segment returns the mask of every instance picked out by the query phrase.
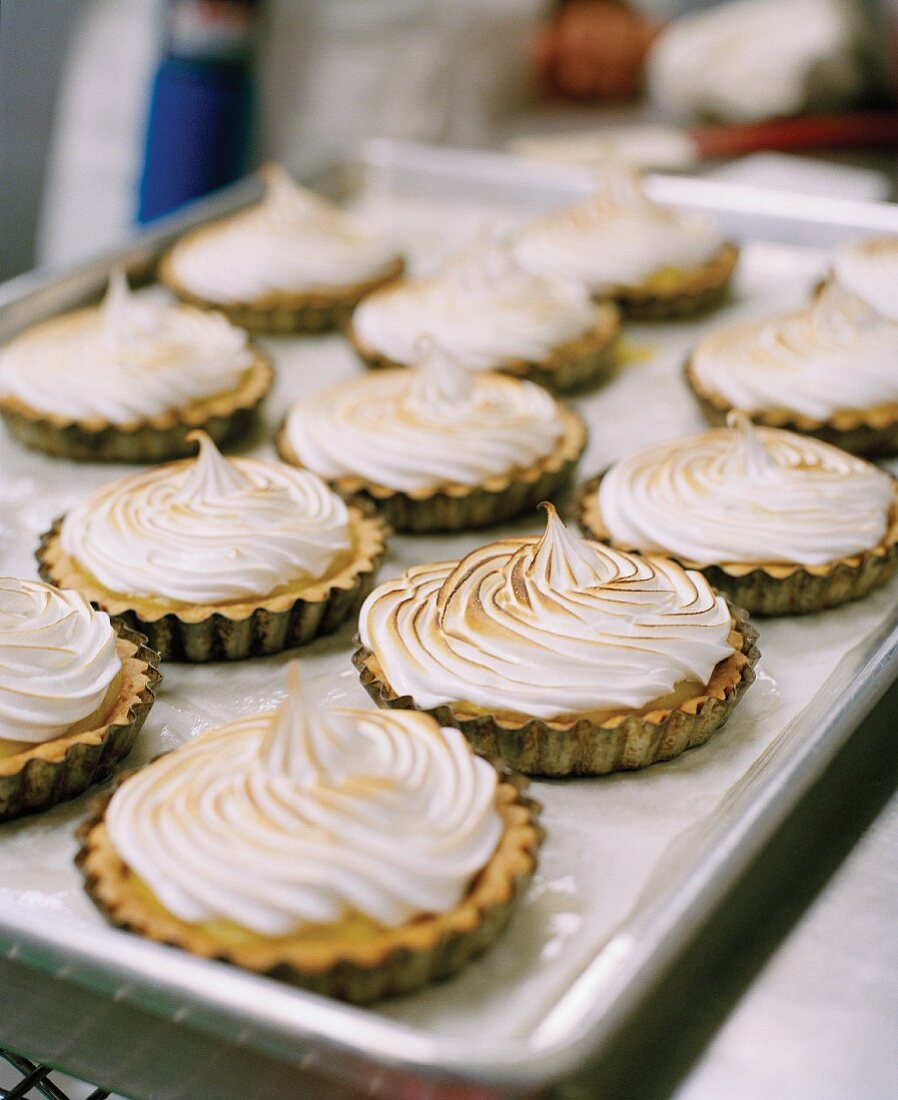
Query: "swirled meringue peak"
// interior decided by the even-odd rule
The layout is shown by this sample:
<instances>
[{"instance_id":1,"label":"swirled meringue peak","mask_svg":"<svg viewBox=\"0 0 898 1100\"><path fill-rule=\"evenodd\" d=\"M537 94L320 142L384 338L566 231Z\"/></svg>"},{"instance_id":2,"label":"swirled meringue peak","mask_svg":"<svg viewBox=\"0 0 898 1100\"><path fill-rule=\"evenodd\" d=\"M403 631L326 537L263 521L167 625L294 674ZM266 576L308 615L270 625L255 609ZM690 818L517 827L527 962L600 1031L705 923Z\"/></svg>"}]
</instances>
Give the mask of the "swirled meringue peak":
<instances>
[{"instance_id":1,"label":"swirled meringue peak","mask_svg":"<svg viewBox=\"0 0 898 1100\"><path fill-rule=\"evenodd\" d=\"M518 261L509 241L482 241L449 260L437 274L403 282L369 296L355 309L352 325L360 344L406 366L417 360L416 343L426 333L471 370L497 369L510 359L544 363L554 349L580 337L595 327L596 311L584 289L570 280L528 272Z\"/></svg>"},{"instance_id":2,"label":"swirled meringue peak","mask_svg":"<svg viewBox=\"0 0 898 1100\"><path fill-rule=\"evenodd\" d=\"M682 683L707 684L715 666L735 651L730 643L731 617L724 598L715 595L703 577L668 560L635 556L580 538L565 527L549 504L547 527L542 537L507 539L478 548L460 561L415 567L377 588L367 599L360 613L360 640L375 654L392 689L426 709L449 703L465 702L490 711L550 719L567 715L641 708L667 697Z\"/></svg>"},{"instance_id":3,"label":"swirled meringue peak","mask_svg":"<svg viewBox=\"0 0 898 1100\"><path fill-rule=\"evenodd\" d=\"M871 464L813 438L770 428L755 428L745 414L730 413L729 427L657 445L621 460L603 477L599 493L599 508L604 526L615 544L644 552L664 552L695 565L750 563L820 565L873 548L885 537L895 497L890 478Z\"/></svg>"},{"instance_id":4,"label":"swirled meringue peak","mask_svg":"<svg viewBox=\"0 0 898 1100\"><path fill-rule=\"evenodd\" d=\"M0 391L43 413L84 421L99 419L120 425L150 418L236 388L253 361L245 333L228 322L222 315L131 294L124 272L113 271L105 299L99 308L81 309L26 330L0 353Z\"/></svg>"},{"instance_id":5,"label":"swirled meringue peak","mask_svg":"<svg viewBox=\"0 0 898 1100\"><path fill-rule=\"evenodd\" d=\"M783 410L822 422L845 410L868 410L898 402L898 324L888 321L863 300L834 282L826 284L811 305L788 313L719 329L700 341L693 354L690 370L703 389L717 394L734 407L751 413L770 409Z\"/></svg>"},{"instance_id":6,"label":"swirled meringue peak","mask_svg":"<svg viewBox=\"0 0 898 1100\"><path fill-rule=\"evenodd\" d=\"M122 668L116 648L115 634L107 614L93 609L85 598L75 591L62 590L38 581L0 578L0 740L31 744L58 738L86 719L96 715L98 725L102 722L104 702Z\"/></svg>"},{"instance_id":7,"label":"swirled meringue peak","mask_svg":"<svg viewBox=\"0 0 898 1100\"><path fill-rule=\"evenodd\" d=\"M296 664L288 668L288 697L279 711L241 719L210 731L130 778L114 795L105 814L109 838L120 856L171 913L190 924L227 921L261 935L281 936L363 918L381 927L397 927L425 914L443 913L460 903L477 873L491 860L503 830L495 802L497 772L472 752L461 734L418 712L311 709L301 700Z\"/></svg>"},{"instance_id":8,"label":"swirled meringue peak","mask_svg":"<svg viewBox=\"0 0 898 1100\"><path fill-rule=\"evenodd\" d=\"M834 277L841 287L862 299L884 317L893 322L898 322L898 234L864 240L842 248L834 258L832 268Z\"/></svg>"},{"instance_id":9,"label":"swirled meringue peak","mask_svg":"<svg viewBox=\"0 0 898 1100\"><path fill-rule=\"evenodd\" d=\"M492 373L474 373L465 369L452 354L428 341L419 368L378 371L299 400L293 407L286 422L286 438L303 465L328 480L352 475L399 492L423 491L450 484L477 485L492 477L530 466L551 454L564 431L558 404L541 386Z\"/></svg>"},{"instance_id":10,"label":"swirled meringue peak","mask_svg":"<svg viewBox=\"0 0 898 1100\"><path fill-rule=\"evenodd\" d=\"M575 280L595 296L610 293L620 287L638 286L660 271L670 268L692 270L708 262L721 248L725 240L709 221L693 214L685 214L651 201L645 194L638 174L610 153L606 157L596 193L586 201L554 211L523 226L518 235L515 254L523 265L538 273Z\"/></svg>"},{"instance_id":11,"label":"swirled meringue peak","mask_svg":"<svg viewBox=\"0 0 898 1100\"><path fill-rule=\"evenodd\" d=\"M61 532L61 547L103 586L115 593L163 599L188 604L209 604L266 596L293 582L324 577L337 558L352 548L346 506L315 474L264 459L224 458L206 433L194 432L199 444L198 458L169 464L114 481L90 494L66 515Z\"/></svg>"},{"instance_id":12,"label":"swirled meringue peak","mask_svg":"<svg viewBox=\"0 0 898 1100\"><path fill-rule=\"evenodd\" d=\"M269 294L310 292L347 287L367 282L385 273L399 256L384 234L298 184L278 165L266 165L260 172L266 189L261 201L248 209L181 238L168 254L167 265L178 284L185 290L209 302L224 304L253 302Z\"/></svg>"}]
</instances>

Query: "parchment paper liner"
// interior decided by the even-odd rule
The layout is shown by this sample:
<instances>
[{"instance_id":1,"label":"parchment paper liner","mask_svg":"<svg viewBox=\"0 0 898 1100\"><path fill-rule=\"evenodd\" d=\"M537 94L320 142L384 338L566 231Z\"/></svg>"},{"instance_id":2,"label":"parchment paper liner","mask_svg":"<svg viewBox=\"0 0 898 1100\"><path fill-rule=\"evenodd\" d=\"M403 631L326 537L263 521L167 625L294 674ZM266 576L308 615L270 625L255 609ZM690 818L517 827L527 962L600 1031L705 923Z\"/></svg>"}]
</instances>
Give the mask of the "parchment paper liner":
<instances>
[{"instance_id":1,"label":"parchment paper liner","mask_svg":"<svg viewBox=\"0 0 898 1100\"><path fill-rule=\"evenodd\" d=\"M553 720L475 713L463 703L446 704L427 710L442 725L460 728L477 753L502 760L524 774L558 777L596 775L640 768L672 758L708 740L726 721L755 676L753 670L760 654L756 647L757 633L742 609L730 606L734 627L730 637L738 651L717 666L703 693L671 709L612 717L600 722L582 715ZM363 687L380 708L420 709L410 696L397 696L387 681L375 655L362 645L352 657Z\"/></svg>"},{"instance_id":2,"label":"parchment paper liner","mask_svg":"<svg viewBox=\"0 0 898 1100\"><path fill-rule=\"evenodd\" d=\"M364 500L350 504L350 523L356 535L355 555L334 576L275 595L239 603L176 608L161 604L153 616L144 609L138 612L128 596L113 596L100 587L61 549L59 533L64 517L59 517L43 536L36 554L40 576L54 585L80 590L93 604L148 636L151 645L167 660L198 662L241 659L272 654L307 643L316 637L332 632L356 611L372 587L376 572L384 552L389 530L383 519Z\"/></svg>"},{"instance_id":3,"label":"parchment paper liner","mask_svg":"<svg viewBox=\"0 0 898 1100\"><path fill-rule=\"evenodd\" d=\"M149 907L143 897L134 890L126 866L111 845L103 820L111 795L95 800L91 814L78 831L81 847L76 859L85 877L85 889L103 914L116 925L155 940L310 989L317 993L359 1003L403 994L453 974L493 943L507 922L532 875L543 833L537 822L538 805L523 794L524 781L505 774L497 789L497 806L507 826L495 854L474 881L464 901L446 914L431 916L359 941L312 943L288 939L237 945L224 945L204 929L189 925L163 910Z\"/></svg>"},{"instance_id":4,"label":"parchment paper liner","mask_svg":"<svg viewBox=\"0 0 898 1100\"><path fill-rule=\"evenodd\" d=\"M868 551L819 566L808 566L772 563L763 565L735 563L704 565L668 554L684 568L700 571L713 587L753 614L770 616L775 615L809 613L826 609L860 598L887 581L898 568L898 479L893 478L894 502L888 531L884 540ZM613 544L601 517L598 502L598 491L603 475L599 475L584 483L577 492L576 514L579 527L587 536L609 544Z\"/></svg>"},{"instance_id":5,"label":"parchment paper liner","mask_svg":"<svg viewBox=\"0 0 898 1100\"><path fill-rule=\"evenodd\" d=\"M160 258L157 273L158 279L186 303L224 313L231 322L253 333L270 335L319 332L342 327L347 323L354 309L363 297L400 277L405 269L404 259L398 256L378 275L368 280L338 287L292 292L271 292L252 301L231 303L210 302L191 292L179 282L171 267L170 250ZM215 232L217 222L193 231L190 236Z\"/></svg>"},{"instance_id":6,"label":"parchment paper liner","mask_svg":"<svg viewBox=\"0 0 898 1100\"><path fill-rule=\"evenodd\" d=\"M746 414L756 423L812 436L849 452L870 457L882 457L898 454L898 403L867 410L842 410L827 421L822 421L783 409L772 408ZM690 358L685 367L685 378L706 419L714 426L725 425L727 415L734 407L719 395L703 388L695 373Z\"/></svg>"},{"instance_id":7,"label":"parchment paper liner","mask_svg":"<svg viewBox=\"0 0 898 1100\"><path fill-rule=\"evenodd\" d=\"M626 318L646 320L667 320L690 316L715 308L725 300L739 254L738 246L727 242L710 260L698 269L678 269L670 286L653 285L650 280L641 286L614 286L603 295L617 303Z\"/></svg>"},{"instance_id":8,"label":"parchment paper liner","mask_svg":"<svg viewBox=\"0 0 898 1100\"><path fill-rule=\"evenodd\" d=\"M20 753L0 759L0 821L6 821L43 810L80 794L90 786L107 778L117 763L128 755L155 700L155 690L161 680L158 654L145 645L146 638L119 622L112 622L117 634L117 649L123 664L123 680L119 698L103 725L93 729L28 746Z\"/></svg>"},{"instance_id":9,"label":"parchment paper liner","mask_svg":"<svg viewBox=\"0 0 898 1100\"><path fill-rule=\"evenodd\" d=\"M615 344L620 331L620 312L613 303L604 302L596 304L596 320L593 328L583 335L554 348L547 359L542 362L513 359L506 360L494 368L501 373L536 382L553 391L560 392L577 389L599 382L610 372L615 363ZM361 340L350 321L345 334L357 353L370 369L407 367L366 346Z\"/></svg>"},{"instance_id":10,"label":"parchment paper liner","mask_svg":"<svg viewBox=\"0 0 898 1100\"><path fill-rule=\"evenodd\" d=\"M574 411L564 406L558 406L564 425L564 434L551 454L528 468L493 477L479 486L453 485L417 493L406 493L369 482L359 477L339 477L328 482L331 488L347 500L362 498L371 502L385 517L393 530L405 532L450 532L486 527L512 518L536 507L541 501L552 498L566 486L586 445L587 430L584 422ZM283 460L295 466L302 466L282 427L277 443L278 451Z\"/></svg>"},{"instance_id":11,"label":"parchment paper liner","mask_svg":"<svg viewBox=\"0 0 898 1100\"><path fill-rule=\"evenodd\" d=\"M196 401L186 408L171 411L127 425L114 425L105 420L81 421L38 411L9 396L0 398L0 412L10 432L27 446L56 456L85 461L107 461L132 463L165 461L194 454L197 446L186 438L191 431L201 428L217 443L240 436L247 431L257 410L272 384L273 372L267 357L253 347L254 360L236 389Z\"/></svg>"}]
</instances>

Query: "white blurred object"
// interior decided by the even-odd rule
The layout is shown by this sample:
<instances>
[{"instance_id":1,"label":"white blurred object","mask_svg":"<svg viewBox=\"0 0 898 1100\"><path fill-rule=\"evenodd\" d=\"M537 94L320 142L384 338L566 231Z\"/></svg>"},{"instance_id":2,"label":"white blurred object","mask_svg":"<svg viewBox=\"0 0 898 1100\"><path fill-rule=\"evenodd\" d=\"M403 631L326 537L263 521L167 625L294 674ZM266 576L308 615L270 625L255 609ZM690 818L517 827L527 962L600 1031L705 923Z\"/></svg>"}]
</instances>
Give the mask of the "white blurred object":
<instances>
[{"instance_id":1,"label":"white blurred object","mask_svg":"<svg viewBox=\"0 0 898 1100\"><path fill-rule=\"evenodd\" d=\"M647 66L648 91L653 102L668 115L683 120L707 118L731 121L752 121L797 113L810 105L832 105L849 101L863 87L865 78L855 51L855 14L847 0L736 0L704 12L687 15L671 23L659 36L649 54Z\"/></svg>"},{"instance_id":2,"label":"white blurred object","mask_svg":"<svg viewBox=\"0 0 898 1100\"><path fill-rule=\"evenodd\" d=\"M889 181L883 173L870 169L834 164L797 156L773 153L759 153L747 156L707 172L708 176L740 184L865 201L886 200L889 194Z\"/></svg>"},{"instance_id":3,"label":"white blurred object","mask_svg":"<svg viewBox=\"0 0 898 1100\"><path fill-rule=\"evenodd\" d=\"M566 134L525 136L511 140L509 150L518 155L555 163L588 167L598 167L604 162L610 149L622 160L640 169L682 169L694 166L698 159L695 143L687 132L666 126L637 126L633 127L607 128Z\"/></svg>"},{"instance_id":4,"label":"white blurred object","mask_svg":"<svg viewBox=\"0 0 898 1100\"><path fill-rule=\"evenodd\" d=\"M343 155L363 138L378 137L474 145L488 142L503 119L528 96L530 75L527 42L543 11L543 0L302 0L267 0L265 11L266 32L259 59L256 149L259 159L277 159L303 175ZM126 238L134 213L149 90L161 24L159 0L87 0L60 84L58 113L49 155L38 249L42 263L74 261Z\"/></svg>"}]
</instances>

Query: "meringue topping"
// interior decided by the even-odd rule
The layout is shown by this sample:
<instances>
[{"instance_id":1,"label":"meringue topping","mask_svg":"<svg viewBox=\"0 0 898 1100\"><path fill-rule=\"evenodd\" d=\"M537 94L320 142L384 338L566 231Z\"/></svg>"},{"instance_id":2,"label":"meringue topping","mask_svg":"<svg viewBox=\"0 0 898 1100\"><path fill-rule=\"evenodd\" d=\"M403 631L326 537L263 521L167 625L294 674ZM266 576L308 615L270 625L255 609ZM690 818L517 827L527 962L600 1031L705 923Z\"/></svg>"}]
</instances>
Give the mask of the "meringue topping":
<instances>
[{"instance_id":1,"label":"meringue topping","mask_svg":"<svg viewBox=\"0 0 898 1100\"><path fill-rule=\"evenodd\" d=\"M420 369L378 371L300 399L292 408L286 422L286 438L303 465L326 479L357 475L370 483L405 492L422 491L449 484L478 485L493 476L528 467L552 453L564 431L558 403L540 386L496 374L470 372L444 349L429 341L423 348Z\"/></svg>"},{"instance_id":2,"label":"meringue topping","mask_svg":"<svg viewBox=\"0 0 898 1100\"><path fill-rule=\"evenodd\" d=\"M614 544L649 553L669 553L691 564L772 563L819 565L868 550L885 538L895 497L890 478L871 464L813 438L770 428L755 428L744 414L730 413L729 427L657 445L618 461L604 477L599 490L599 508L603 523Z\"/></svg>"},{"instance_id":3,"label":"meringue topping","mask_svg":"<svg viewBox=\"0 0 898 1100\"><path fill-rule=\"evenodd\" d=\"M596 320L595 308L583 288L567 280L537 275L522 268L508 242L481 242L453 258L436 275L407 280L372 294L357 307L351 324L361 345L401 365L411 365L417 360L416 341L426 333L470 370L498 369L510 360L545 362L554 349L593 330Z\"/></svg>"},{"instance_id":4,"label":"meringue topping","mask_svg":"<svg viewBox=\"0 0 898 1100\"><path fill-rule=\"evenodd\" d=\"M735 651L729 640L732 621L724 598L715 595L701 574L685 570L669 560L631 555L581 538L564 526L551 505L547 505L547 527L542 537L511 538L483 546L459 561L418 566L376 588L361 609L359 630L363 644L375 654L392 689L426 710L447 703L465 702L487 710L550 719L566 715L641 708L668 696L683 682L706 685L715 666Z\"/></svg>"},{"instance_id":5,"label":"meringue topping","mask_svg":"<svg viewBox=\"0 0 898 1100\"><path fill-rule=\"evenodd\" d=\"M702 266L718 252L725 241L709 221L699 216L682 213L648 200L638 175L610 152L606 157L596 192L589 200L552 212L523 226L518 235L515 254L524 266L540 274L575 280L595 296L610 294L618 288L638 286L663 269L692 270Z\"/></svg>"},{"instance_id":6,"label":"meringue topping","mask_svg":"<svg viewBox=\"0 0 898 1100\"><path fill-rule=\"evenodd\" d=\"M349 215L335 205L299 185L279 166L269 165L260 171L265 187L264 198L251 208L181 238L167 255L167 265L180 287L207 301L223 304L251 302L273 293L302 293L325 289L339 289L375 279L386 272L398 257L395 249L382 233Z\"/></svg>"},{"instance_id":7,"label":"meringue topping","mask_svg":"<svg viewBox=\"0 0 898 1100\"><path fill-rule=\"evenodd\" d=\"M62 590L38 581L0 578L0 739L27 744L41 743L61 736L82 721L96 714L98 726L105 716L99 712L122 667L116 648L116 637L107 614L94 610L83 596L76 591Z\"/></svg>"},{"instance_id":8,"label":"meringue topping","mask_svg":"<svg viewBox=\"0 0 898 1100\"><path fill-rule=\"evenodd\" d=\"M845 410L865 410L898 403L898 325L886 319L860 298L835 283L828 283L809 306L787 313L720 329L701 340L692 355L691 370L701 389L718 395L730 405L751 413L774 408L822 422Z\"/></svg>"},{"instance_id":9,"label":"meringue topping","mask_svg":"<svg viewBox=\"0 0 898 1100\"><path fill-rule=\"evenodd\" d=\"M893 322L898 322L898 234L864 240L842 248L834 258L832 268L834 278L843 289L862 299L883 317Z\"/></svg>"},{"instance_id":10,"label":"meringue topping","mask_svg":"<svg viewBox=\"0 0 898 1100\"><path fill-rule=\"evenodd\" d=\"M458 730L441 728L431 717L415 712L311 708L302 701L296 663L288 668L287 698L279 711L236 720L204 734L129 778L114 794L105 816L109 839L121 858L173 915L192 924L225 920L263 936L283 936L361 916L381 927L397 927L423 915L447 912L462 901L474 877L490 861L503 828L495 802L497 774L491 765L475 756Z\"/></svg>"},{"instance_id":11,"label":"meringue topping","mask_svg":"<svg viewBox=\"0 0 898 1100\"><path fill-rule=\"evenodd\" d=\"M266 596L294 581L322 578L351 546L347 507L315 474L269 460L223 457L205 432L191 433L199 443L199 456L119 479L91 493L68 513L61 528L61 547L109 591L137 597L152 597L190 604L205 604Z\"/></svg>"},{"instance_id":12,"label":"meringue topping","mask_svg":"<svg viewBox=\"0 0 898 1100\"><path fill-rule=\"evenodd\" d=\"M115 425L124 425L190 406L194 402L235 389L253 361L245 333L229 323L222 315L131 294L123 271L114 271L110 277L107 295L99 308L83 309L49 320L22 333L0 353L0 393L13 397L40 412L77 420L101 419Z\"/></svg>"}]
</instances>

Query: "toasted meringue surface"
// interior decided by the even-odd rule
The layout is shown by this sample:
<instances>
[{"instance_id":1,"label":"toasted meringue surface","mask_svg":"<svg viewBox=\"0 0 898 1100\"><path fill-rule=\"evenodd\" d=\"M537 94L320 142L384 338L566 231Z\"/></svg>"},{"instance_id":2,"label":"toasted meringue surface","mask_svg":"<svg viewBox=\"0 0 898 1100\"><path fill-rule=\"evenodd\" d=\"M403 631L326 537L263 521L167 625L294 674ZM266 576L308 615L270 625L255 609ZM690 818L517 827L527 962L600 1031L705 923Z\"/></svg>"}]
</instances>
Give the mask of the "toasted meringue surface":
<instances>
[{"instance_id":1,"label":"toasted meringue surface","mask_svg":"<svg viewBox=\"0 0 898 1100\"><path fill-rule=\"evenodd\" d=\"M485 709L546 718L624 708L638 708L671 695L681 683L706 684L715 666L735 651L729 640L732 621L724 598L715 595L703 577L669 561L627 554L581 538L566 528L550 505L546 532L539 538L508 539L483 546L458 561L419 566L376 588L362 607L359 627L362 644L375 653L393 691L425 709L461 700Z\"/></svg>"},{"instance_id":2,"label":"toasted meringue surface","mask_svg":"<svg viewBox=\"0 0 898 1100\"><path fill-rule=\"evenodd\" d=\"M122 272L113 274L102 306L61 315L25 331L0 352L0 395L12 396L35 411L73 420L103 420L116 426L145 420L237 388L254 359L245 334L219 314L132 295Z\"/></svg>"},{"instance_id":3,"label":"toasted meringue surface","mask_svg":"<svg viewBox=\"0 0 898 1100\"><path fill-rule=\"evenodd\" d=\"M119 479L92 492L66 515L60 534L63 550L109 591L134 596L159 597L192 605L264 596L297 579L322 577L338 557L351 549L347 506L314 474L266 459L224 458L206 434L197 431L200 449L197 457Z\"/></svg>"},{"instance_id":4,"label":"toasted meringue surface","mask_svg":"<svg viewBox=\"0 0 898 1100\"><path fill-rule=\"evenodd\" d=\"M310 708L302 701L295 662L288 672L288 696L280 710L237 720L208 732L129 778L113 796L105 816L109 837L118 854L172 914L189 923L228 921L262 935L283 936L310 926L330 925L359 915L385 928L405 924L420 915L446 912L460 902L474 877L492 857L503 831L496 803L497 772L474 755L457 729L443 729L429 716L414 712Z\"/></svg>"},{"instance_id":5,"label":"toasted meringue surface","mask_svg":"<svg viewBox=\"0 0 898 1100\"><path fill-rule=\"evenodd\" d=\"M100 710L123 667L116 648L116 636L107 614L94 610L80 593L56 588L44 582L0 577L0 739L31 744L52 740Z\"/></svg>"},{"instance_id":6,"label":"toasted meringue surface","mask_svg":"<svg viewBox=\"0 0 898 1100\"><path fill-rule=\"evenodd\" d=\"M891 478L871 464L813 438L771 428L755 428L744 414L730 413L730 427L656 445L617 462L602 479L598 496L601 518L614 544L650 553L670 553L695 565L745 562L819 565L871 549L885 537L895 499Z\"/></svg>"}]
</instances>

